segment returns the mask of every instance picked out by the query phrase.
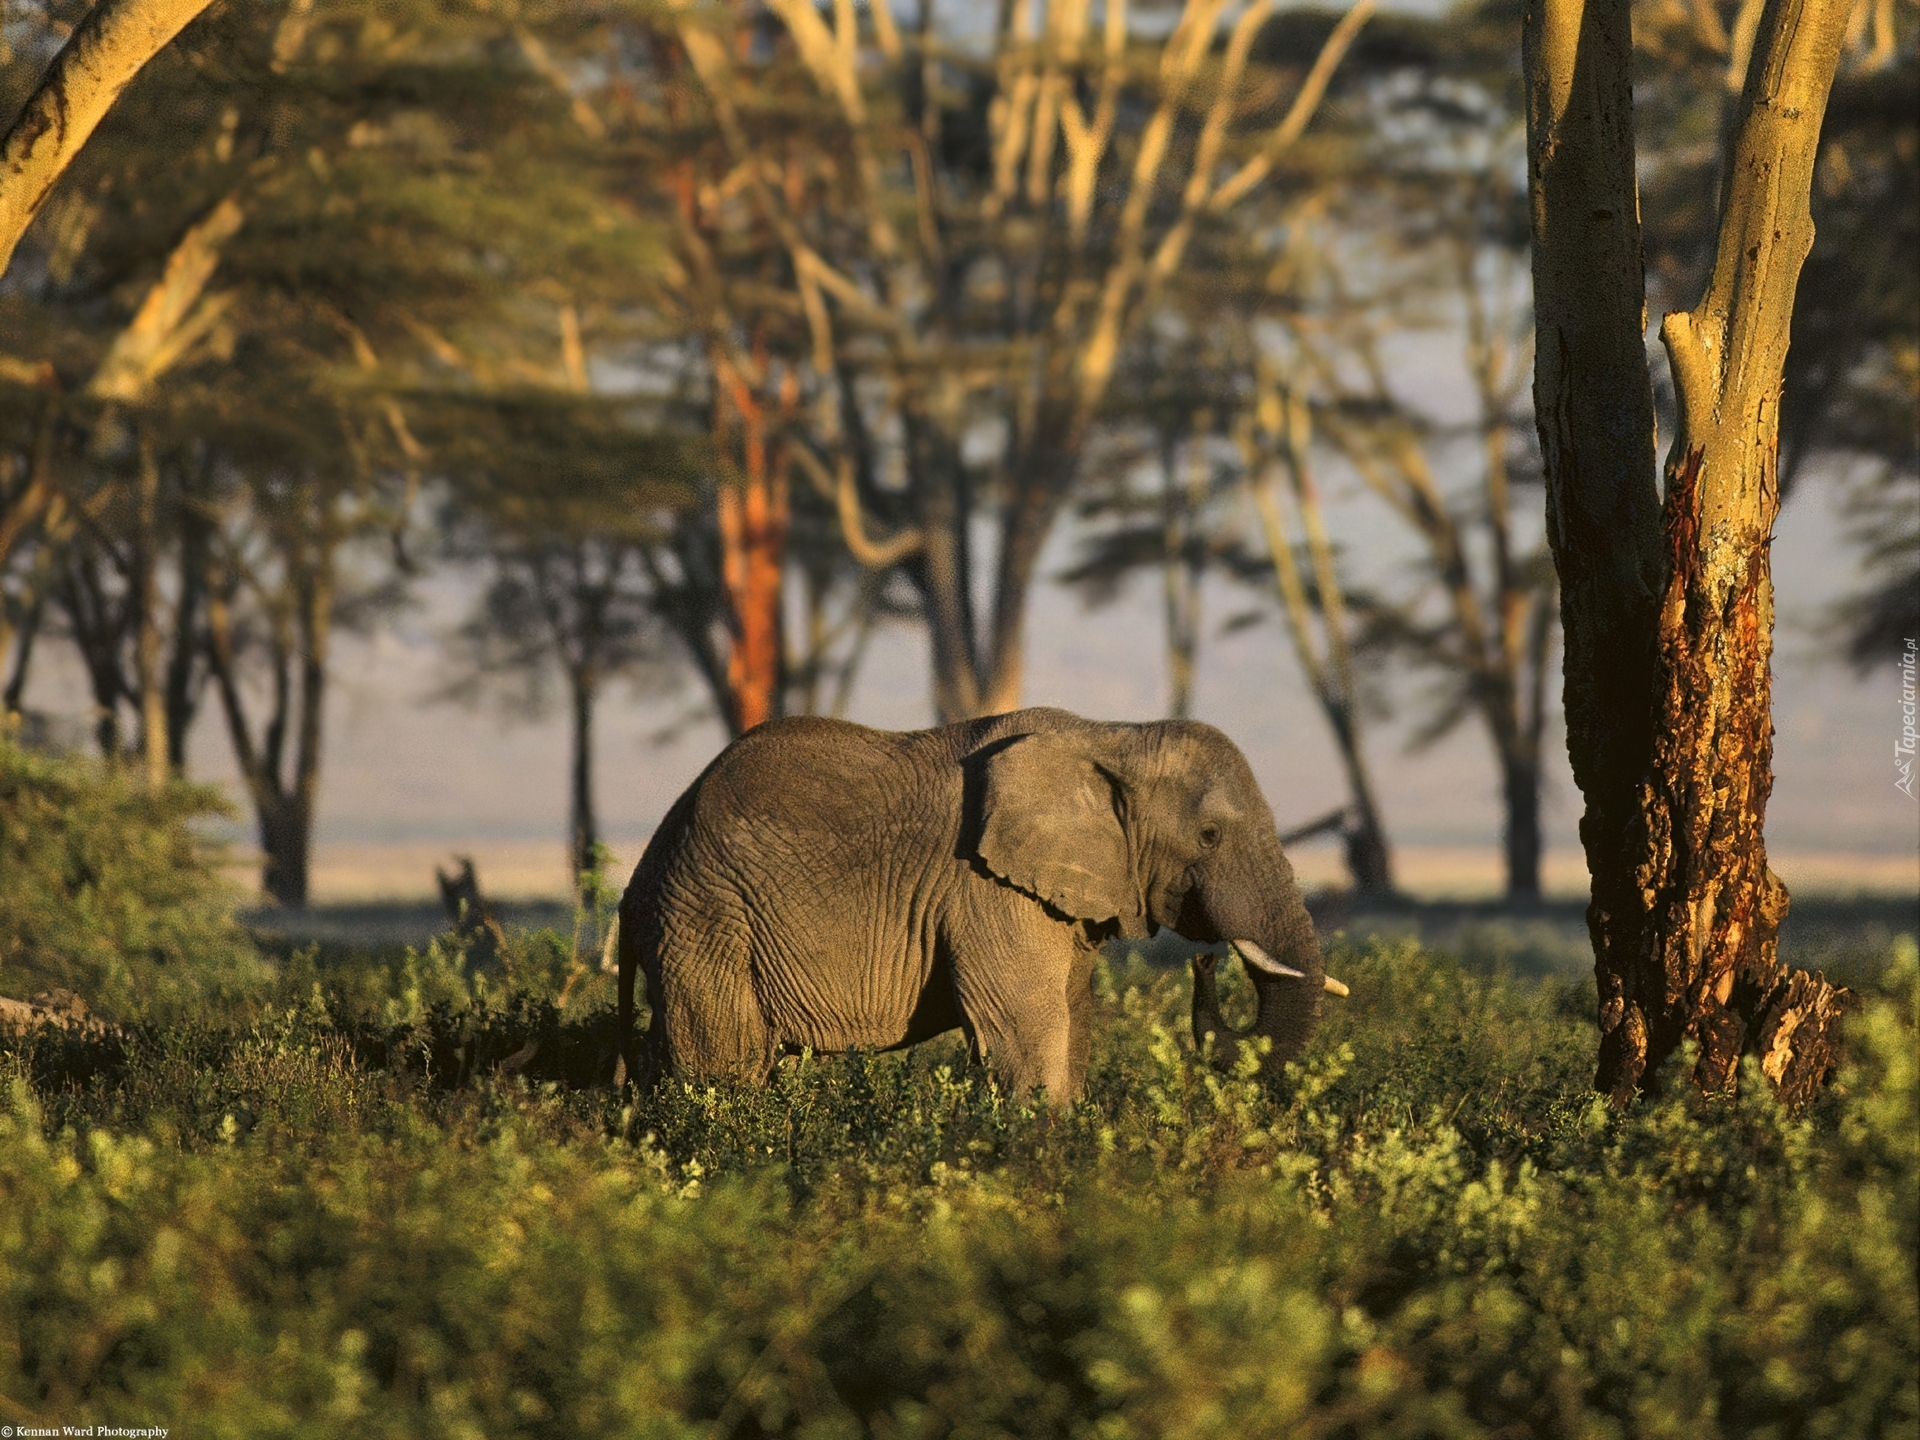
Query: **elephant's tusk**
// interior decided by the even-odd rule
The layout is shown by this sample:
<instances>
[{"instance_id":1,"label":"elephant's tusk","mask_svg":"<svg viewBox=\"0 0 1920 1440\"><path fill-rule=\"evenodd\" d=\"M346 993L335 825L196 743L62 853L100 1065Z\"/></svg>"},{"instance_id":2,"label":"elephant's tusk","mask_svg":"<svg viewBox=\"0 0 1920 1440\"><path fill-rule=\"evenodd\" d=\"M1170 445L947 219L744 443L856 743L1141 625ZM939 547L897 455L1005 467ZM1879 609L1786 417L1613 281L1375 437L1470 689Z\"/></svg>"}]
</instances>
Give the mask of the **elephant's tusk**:
<instances>
[{"instance_id":1,"label":"elephant's tusk","mask_svg":"<svg viewBox=\"0 0 1920 1440\"><path fill-rule=\"evenodd\" d=\"M1348 986L1328 975L1324 980L1324 988L1327 993L1344 998L1349 996L1350 992Z\"/></svg>"},{"instance_id":2,"label":"elephant's tusk","mask_svg":"<svg viewBox=\"0 0 1920 1440\"><path fill-rule=\"evenodd\" d=\"M1307 978L1303 972L1276 961L1256 943L1245 939L1237 939L1230 942L1250 964L1269 973L1290 978Z\"/></svg>"}]
</instances>

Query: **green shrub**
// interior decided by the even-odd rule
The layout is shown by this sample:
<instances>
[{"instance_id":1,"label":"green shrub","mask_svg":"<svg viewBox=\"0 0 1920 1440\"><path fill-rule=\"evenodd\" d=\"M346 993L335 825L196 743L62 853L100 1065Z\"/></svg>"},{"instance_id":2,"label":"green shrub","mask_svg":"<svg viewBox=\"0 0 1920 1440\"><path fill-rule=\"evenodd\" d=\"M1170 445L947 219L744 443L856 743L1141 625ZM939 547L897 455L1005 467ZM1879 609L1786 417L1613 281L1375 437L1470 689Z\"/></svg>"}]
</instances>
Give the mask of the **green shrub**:
<instances>
[{"instance_id":1,"label":"green shrub","mask_svg":"<svg viewBox=\"0 0 1920 1440\"><path fill-rule=\"evenodd\" d=\"M1099 1029L1087 1098L1060 1110L1010 1102L943 1043L900 1055L796 1056L763 1085L670 1084L627 1105L593 1084L610 1038L605 1012L471 983L455 994L449 953L412 958L353 1016L318 971L302 1000L233 1030L188 1025L92 1059L46 1035L0 1046L0 1410L11 1423L170 1423L196 1435L1201 1437L1911 1435L1920 1418L1914 997L1920 971L1907 940L1851 1028L1849 1069L1810 1115L1782 1116L1755 1075L1736 1098L1677 1093L1618 1113L1589 1094L1592 1022L1572 984L1475 975L1406 941L1343 951L1336 970L1354 987L1306 1058L1276 1085L1206 1070L1185 1038L1186 980L1127 961L1098 973Z\"/></svg>"},{"instance_id":2,"label":"green shrub","mask_svg":"<svg viewBox=\"0 0 1920 1440\"><path fill-rule=\"evenodd\" d=\"M231 917L232 898L218 871L219 850L194 832L191 822L228 812L217 790L177 783L151 794L128 773L87 759L39 755L16 746L0 724L0 994L24 999L53 986L72 990L96 1010L119 1019L168 1019L186 1014L211 1001L227 1001L255 990L266 975L254 947Z\"/></svg>"}]
</instances>

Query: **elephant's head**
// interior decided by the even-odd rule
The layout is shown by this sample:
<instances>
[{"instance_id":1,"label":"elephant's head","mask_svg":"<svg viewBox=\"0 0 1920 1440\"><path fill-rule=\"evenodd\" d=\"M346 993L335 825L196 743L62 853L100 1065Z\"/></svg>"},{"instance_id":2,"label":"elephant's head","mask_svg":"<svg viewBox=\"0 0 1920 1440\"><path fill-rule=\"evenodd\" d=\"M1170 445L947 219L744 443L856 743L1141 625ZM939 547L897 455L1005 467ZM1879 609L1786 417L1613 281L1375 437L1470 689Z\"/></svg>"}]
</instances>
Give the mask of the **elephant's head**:
<instances>
[{"instance_id":1,"label":"elephant's head","mask_svg":"<svg viewBox=\"0 0 1920 1440\"><path fill-rule=\"evenodd\" d=\"M1072 918L1116 924L1123 935L1142 936L1162 926L1198 942L1231 941L1242 956L1258 997L1258 1013L1249 1035L1267 1035L1274 1043L1262 1066L1270 1071L1301 1052L1318 1022L1325 975L1314 930L1268 808L1244 756L1219 730L1196 722L1104 726L1075 721L1001 740L973 758L982 768L976 847L979 860L996 876ZM1238 1047L1215 1007L1216 1059Z\"/></svg>"}]
</instances>

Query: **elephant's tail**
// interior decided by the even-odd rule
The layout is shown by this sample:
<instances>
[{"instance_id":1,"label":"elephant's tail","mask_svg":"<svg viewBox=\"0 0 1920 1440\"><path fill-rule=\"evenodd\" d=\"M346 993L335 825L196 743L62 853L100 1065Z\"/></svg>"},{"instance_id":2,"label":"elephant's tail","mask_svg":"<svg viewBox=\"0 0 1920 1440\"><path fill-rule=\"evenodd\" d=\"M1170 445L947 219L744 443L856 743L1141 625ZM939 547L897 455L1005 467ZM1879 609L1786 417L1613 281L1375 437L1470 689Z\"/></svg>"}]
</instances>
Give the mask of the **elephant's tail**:
<instances>
[{"instance_id":1,"label":"elephant's tail","mask_svg":"<svg viewBox=\"0 0 1920 1440\"><path fill-rule=\"evenodd\" d=\"M617 1055L613 1080L615 1093L621 1092L640 1079L634 1033L636 974L639 968L640 928L637 916L629 913L629 902L622 905L617 930L618 975L617 982Z\"/></svg>"}]
</instances>

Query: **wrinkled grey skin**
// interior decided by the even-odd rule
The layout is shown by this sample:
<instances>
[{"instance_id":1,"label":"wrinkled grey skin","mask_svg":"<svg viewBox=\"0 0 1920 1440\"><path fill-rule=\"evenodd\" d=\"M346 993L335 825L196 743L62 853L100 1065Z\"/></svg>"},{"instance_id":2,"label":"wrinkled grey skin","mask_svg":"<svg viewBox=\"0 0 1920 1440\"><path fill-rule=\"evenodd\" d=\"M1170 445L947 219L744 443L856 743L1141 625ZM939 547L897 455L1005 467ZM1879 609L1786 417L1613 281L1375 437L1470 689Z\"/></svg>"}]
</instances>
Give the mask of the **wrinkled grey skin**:
<instances>
[{"instance_id":1,"label":"wrinkled grey skin","mask_svg":"<svg viewBox=\"0 0 1920 1440\"><path fill-rule=\"evenodd\" d=\"M1318 1022L1324 970L1312 926L1266 803L1242 754L1220 731L1198 722L1094 723L1059 710L1035 709L919 732L886 732L815 717L771 721L731 744L674 805L651 841L621 902L618 1035L627 1076L765 1076L782 1049L899 1048L963 1026L975 1054L1016 1095L1041 1087L1056 1101L1082 1093L1089 1059L1090 976L1099 944L1114 935L1145 936L1163 925L1199 942L1246 938L1303 978L1279 978L1248 966L1260 1000L1259 1029L1275 1037L1274 1064L1301 1050ZM653 1018L642 1055L636 1054L632 1027L636 974L644 973Z\"/></svg>"}]
</instances>

